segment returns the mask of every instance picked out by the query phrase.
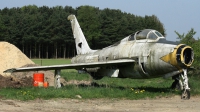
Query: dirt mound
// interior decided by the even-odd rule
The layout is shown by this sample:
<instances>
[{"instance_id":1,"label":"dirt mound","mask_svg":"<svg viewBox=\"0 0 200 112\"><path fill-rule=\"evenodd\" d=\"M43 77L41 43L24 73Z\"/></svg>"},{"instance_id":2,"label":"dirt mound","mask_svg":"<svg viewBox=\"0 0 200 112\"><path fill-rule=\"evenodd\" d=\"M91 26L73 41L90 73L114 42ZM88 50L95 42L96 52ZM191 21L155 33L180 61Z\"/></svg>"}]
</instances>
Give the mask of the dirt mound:
<instances>
[{"instance_id":1,"label":"dirt mound","mask_svg":"<svg viewBox=\"0 0 200 112\"><path fill-rule=\"evenodd\" d=\"M48 82L49 84L49 86L54 86L54 75L53 71L30 71L26 72L16 72L12 73L12 75L11 76L20 80L21 79L26 78L24 77L29 77L33 78L33 74L37 72L40 73L44 73L44 80ZM37 66L39 65L33 64L28 64L21 67L32 67ZM63 85L66 83L65 78L64 80L61 76L60 81ZM32 80L31 81L32 83Z\"/></svg>"},{"instance_id":2,"label":"dirt mound","mask_svg":"<svg viewBox=\"0 0 200 112\"><path fill-rule=\"evenodd\" d=\"M15 46L7 42L0 42L0 63L1 61L0 66L0 74L4 76L6 75L8 76L11 74L7 73L6 74L4 73L2 72L4 71L11 68L18 68L25 65L30 64L34 64L34 62L33 62L24 54Z\"/></svg>"},{"instance_id":3,"label":"dirt mound","mask_svg":"<svg viewBox=\"0 0 200 112\"><path fill-rule=\"evenodd\" d=\"M77 85L90 86L93 84L91 81L87 81L81 80L82 81L76 80L70 80L66 82L64 82L64 85Z\"/></svg>"},{"instance_id":4,"label":"dirt mound","mask_svg":"<svg viewBox=\"0 0 200 112\"><path fill-rule=\"evenodd\" d=\"M0 88L5 87L13 87L15 88L29 86L33 86L33 74L37 72L35 71L29 71L27 72L15 72L13 73L9 76L4 76L0 75ZM49 84L49 86L54 86L54 73L51 71L37 71L40 73L44 73L44 77L45 81L47 81ZM66 83L65 78L64 80L61 76L60 81L62 84L63 85L67 84ZM22 66L24 67L39 66L34 64L30 64L28 65Z\"/></svg>"},{"instance_id":5,"label":"dirt mound","mask_svg":"<svg viewBox=\"0 0 200 112\"><path fill-rule=\"evenodd\" d=\"M10 76L4 76L0 75L0 88L7 88L8 87L15 88L32 86L32 78L30 77L24 77L20 79L20 80Z\"/></svg>"},{"instance_id":6,"label":"dirt mound","mask_svg":"<svg viewBox=\"0 0 200 112\"><path fill-rule=\"evenodd\" d=\"M7 42L0 42L0 72L1 76L0 79L0 87L15 87L32 85L32 78L34 73L38 71L27 72L22 72L12 73L12 75L9 73L3 73L3 71L12 68L29 67L38 66L33 62L24 54L15 46ZM45 81L47 81L49 82L49 86L53 86L54 84L54 74L50 71L39 71L45 74ZM64 82L65 82L65 80L61 78L61 83ZM23 84L26 83L28 84Z\"/></svg>"}]
</instances>

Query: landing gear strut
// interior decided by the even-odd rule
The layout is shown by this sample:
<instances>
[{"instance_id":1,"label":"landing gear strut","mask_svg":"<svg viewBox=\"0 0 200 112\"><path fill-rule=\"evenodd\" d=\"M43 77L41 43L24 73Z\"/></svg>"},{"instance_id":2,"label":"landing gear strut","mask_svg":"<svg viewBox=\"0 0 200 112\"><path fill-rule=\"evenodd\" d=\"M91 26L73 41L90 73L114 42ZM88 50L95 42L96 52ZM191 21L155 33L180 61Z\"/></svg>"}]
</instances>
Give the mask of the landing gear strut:
<instances>
[{"instance_id":1,"label":"landing gear strut","mask_svg":"<svg viewBox=\"0 0 200 112\"><path fill-rule=\"evenodd\" d=\"M187 71L187 69L183 69L183 73L179 75L173 77L174 81L175 80L172 84L171 88L174 89L178 89L182 91L181 98L182 99L186 100L189 99L190 99L190 90L188 82Z\"/></svg>"},{"instance_id":2,"label":"landing gear strut","mask_svg":"<svg viewBox=\"0 0 200 112\"><path fill-rule=\"evenodd\" d=\"M58 70L55 70L54 79L54 87L57 88L61 88L60 77L60 72L62 71Z\"/></svg>"},{"instance_id":3,"label":"landing gear strut","mask_svg":"<svg viewBox=\"0 0 200 112\"><path fill-rule=\"evenodd\" d=\"M182 93L181 98L187 100L185 99L190 99L190 89L188 83L187 70L188 69L183 69L183 74L181 74L183 81L183 88L184 88Z\"/></svg>"}]
</instances>

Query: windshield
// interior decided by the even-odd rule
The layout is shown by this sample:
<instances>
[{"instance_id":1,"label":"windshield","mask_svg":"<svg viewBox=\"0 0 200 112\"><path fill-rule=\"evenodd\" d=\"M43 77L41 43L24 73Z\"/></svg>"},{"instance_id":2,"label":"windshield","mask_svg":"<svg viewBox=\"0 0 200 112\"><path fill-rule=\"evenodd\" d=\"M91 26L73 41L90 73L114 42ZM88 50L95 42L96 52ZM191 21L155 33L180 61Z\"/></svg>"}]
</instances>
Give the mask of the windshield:
<instances>
[{"instance_id":1,"label":"windshield","mask_svg":"<svg viewBox=\"0 0 200 112\"><path fill-rule=\"evenodd\" d=\"M132 34L129 38L129 40L137 39L135 40L141 40L145 39L156 40L159 38L164 38L162 34L159 32L155 30L150 29L146 29L136 32L134 38Z\"/></svg>"},{"instance_id":2,"label":"windshield","mask_svg":"<svg viewBox=\"0 0 200 112\"><path fill-rule=\"evenodd\" d=\"M158 34L159 37L163 37L163 35L157 31L155 32L157 36Z\"/></svg>"},{"instance_id":3,"label":"windshield","mask_svg":"<svg viewBox=\"0 0 200 112\"><path fill-rule=\"evenodd\" d=\"M136 37L137 40L146 39L147 35L151 30L150 29L147 29L137 32Z\"/></svg>"},{"instance_id":4,"label":"windshield","mask_svg":"<svg viewBox=\"0 0 200 112\"><path fill-rule=\"evenodd\" d=\"M156 40L158 37L152 32L151 31L148 38L151 39Z\"/></svg>"}]
</instances>

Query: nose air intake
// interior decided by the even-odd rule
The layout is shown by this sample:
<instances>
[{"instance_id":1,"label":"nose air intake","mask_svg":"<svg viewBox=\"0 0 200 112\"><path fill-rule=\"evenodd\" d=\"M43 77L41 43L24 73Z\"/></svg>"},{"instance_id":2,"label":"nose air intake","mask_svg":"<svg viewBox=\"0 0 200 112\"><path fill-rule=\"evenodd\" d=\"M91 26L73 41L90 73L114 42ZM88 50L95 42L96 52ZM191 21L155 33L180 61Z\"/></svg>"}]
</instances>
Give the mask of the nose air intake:
<instances>
[{"instance_id":1,"label":"nose air intake","mask_svg":"<svg viewBox=\"0 0 200 112\"><path fill-rule=\"evenodd\" d=\"M165 61L165 62L170 64L174 66L179 69L183 68L187 68L191 66L193 62L194 58L194 56L193 49L189 46L183 44L179 44L179 45L175 47L173 52L166 55L162 57L161 56L161 60Z\"/></svg>"},{"instance_id":2,"label":"nose air intake","mask_svg":"<svg viewBox=\"0 0 200 112\"><path fill-rule=\"evenodd\" d=\"M177 63L178 61L179 66L185 68L190 67L193 62L194 58L194 56L192 48L189 46L184 45L180 45L180 47L178 47L176 54L177 58L176 56Z\"/></svg>"},{"instance_id":3,"label":"nose air intake","mask_svg":"<svg viewBox=\"0 0 200 112\"><path fill-rule=\"evenodd\" d=\"M183 54L184 58L184 62L185 64L189 64L190 65L192 63L193 59L192 60L193 56L193 53L191 49L189 48L188 48L184 50Z\"/></svg>"}]
</instances>

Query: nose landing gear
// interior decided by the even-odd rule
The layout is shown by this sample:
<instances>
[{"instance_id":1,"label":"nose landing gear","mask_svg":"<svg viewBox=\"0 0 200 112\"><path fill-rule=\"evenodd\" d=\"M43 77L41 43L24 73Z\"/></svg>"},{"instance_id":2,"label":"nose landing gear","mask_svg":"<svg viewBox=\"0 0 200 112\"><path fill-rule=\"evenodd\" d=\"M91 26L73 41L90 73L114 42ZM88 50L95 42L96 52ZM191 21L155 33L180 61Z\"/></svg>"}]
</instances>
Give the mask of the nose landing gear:
<instances>
[{"instance_id":1,"label":"nose landing gear","mask_svg":"<svg viewBox=\"0 0 200 112\"><path fill-rule=\"evenodd\" d=\"M188 82L187 71L187 69L183 69L183 74L181 74L183 81L183 91L181 97L181 98L186 100L189 99L190 99L190 90Z\"/></svg>"},{"instance_id":2,"label":"nose landing gear","mask_svg":"<svg viewBox=\"0 0 200 112\"><path fill-rule=\"evenodd\" d=\"M187 71L187 69L183 69L183 73L172 78L175 80L172 84L171 88L173 89L177 89L182 90L181 99L187 100L190 99L190 90L188 82Z\"/></svg>"}]
</instances>

